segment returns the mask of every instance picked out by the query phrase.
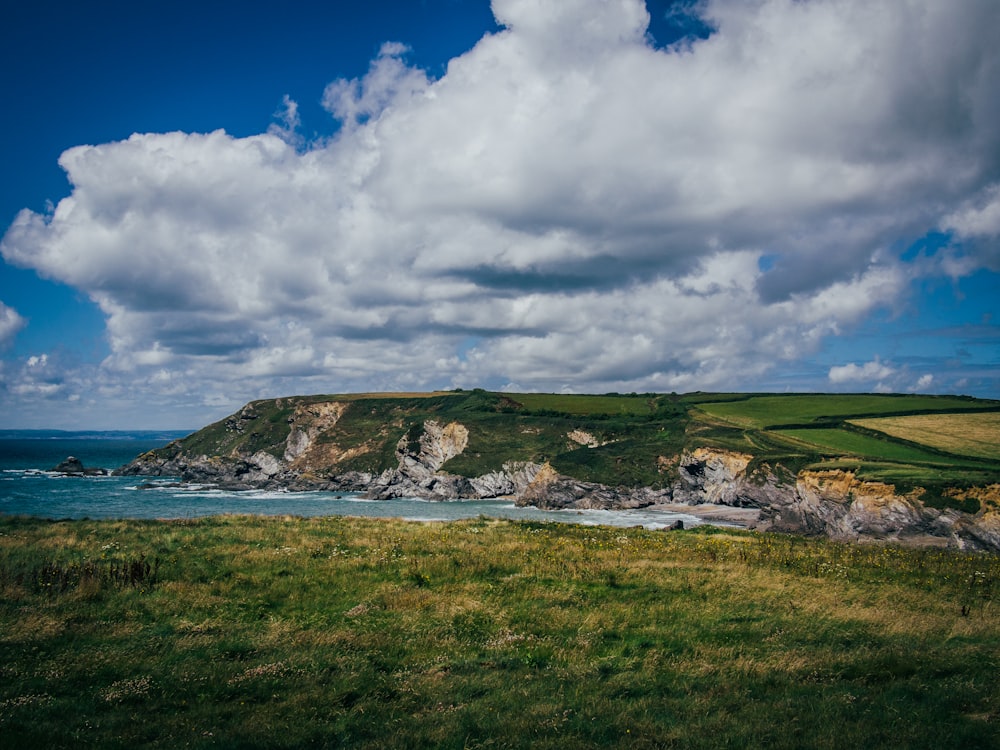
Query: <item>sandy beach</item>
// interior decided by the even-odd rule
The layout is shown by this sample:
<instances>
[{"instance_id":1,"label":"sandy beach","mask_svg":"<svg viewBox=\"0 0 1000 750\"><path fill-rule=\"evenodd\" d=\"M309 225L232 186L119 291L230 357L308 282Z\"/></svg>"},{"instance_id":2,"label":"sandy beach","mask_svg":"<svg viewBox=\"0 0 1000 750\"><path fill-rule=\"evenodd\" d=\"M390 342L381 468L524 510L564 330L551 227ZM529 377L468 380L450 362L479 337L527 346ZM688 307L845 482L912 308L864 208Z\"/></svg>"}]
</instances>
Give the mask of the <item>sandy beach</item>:
<instances>
[{"instance_id":1,"label":"sandy beach","mask_svg":"<svg viewBox=\"0 0 1000 750\"><path fill-rule=\"evenodd\" d=\"M745 528L751 528L755 526L760 516L760 510L755 508L743 508L711 504L690 505L684 504L663 503L651 506L646 510L653 510L692 515L708 523L716 522L736 525Z\"/></svg>"}]
</instances>

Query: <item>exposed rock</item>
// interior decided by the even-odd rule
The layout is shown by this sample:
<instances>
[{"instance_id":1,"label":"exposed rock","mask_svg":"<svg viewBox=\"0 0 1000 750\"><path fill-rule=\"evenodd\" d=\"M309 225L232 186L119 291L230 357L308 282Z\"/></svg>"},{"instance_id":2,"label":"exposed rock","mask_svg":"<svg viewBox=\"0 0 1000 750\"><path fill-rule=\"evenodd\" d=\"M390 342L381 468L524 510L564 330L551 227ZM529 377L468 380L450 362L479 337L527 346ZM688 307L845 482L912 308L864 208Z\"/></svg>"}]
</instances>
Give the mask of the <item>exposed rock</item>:
<instances>
[{"instance_id":1,"label":"exposed rock","mask_svg":"<svg viewBox=\"0 0 1000 750\"><path fill-rule=\"evenodd\" d=\"M346 409L347 404L343 402L324 402L298 405L290 419L291 427L283 457L285 461L290 463L295 461L307 453L312 446L317 436L335 426Z\"/></svg>"},{"instance_id":2,"label":"exposed rock","mask_svg":"<svg viewBox=\"0 0 1000 750\"><path fill-rule=\"evenodd\" d=\"M254 409L254 405L251 403L243 407L238 413L227 419L225 425L227 430L241 434L245 432L249 424L260 417Z\"/></svg>"},{"instance_id":3,"label":"exposed rock","mask_svg":"<svg viewBox=\"0 0 1000 750\"><path fill-rule=\"evenodd\" d=\"M575 429L567 434L568 439L575 444L586 447L595 448L600 446L601 442L591 434L585 431L579 429Z\"/></svg>"},{"instance_id":4,"label":"exposed rock","mask_svg":"<svg viewBox=\"0 0 1000 750\"><path fill-rule=\"evenodd\" d=\"M877 482L859 481L852 472L836 471L802 472L798 477L793 491L787 491L771 499L760 527L776 530L821 534L840 539L853 540L864 538L898 540L902 536L926 532L934 525L934 517L941 514L929 512L912 496L897 496L892 486Z\"/></svg>"},{"instance_id":5,"label":"exposed rock","mask_svg":"<svg viewBox=\"0 0 1000 750\"><path fill-rule=\"evenodd\" d=\"M70 456L49 471L74 476L103 476L108 474L108 471L102 468L89 468L84 466L81 460L74 456Z\"/></svg>"},{"instance_id":6,"label":"exposed rock","mask_svg":"<svg viewBox=\"0 0 1000 750\"><path fill-rule=\"evenodd\" d=\"M992 509L985 512L981 511L973 517L961 516L954 518L952 522L953 537L957 539L961 548L983 550L1000 551L1000 513Z\"/></svg>"},{"instance_id":7,"label":"exposed rock","mask_svg":"<svg viewBox=\"0 0 1000 750\"><path fill-rule=\"evenodd\" d=\"M366 495L374 499L386 499L398 497L420 497L430 499L452 499L476 496L476 491L468 478L439 473L439 469L445 462L461 453L468 444L468 429L459 423L453 422L443 426L432 420L424 421L421 430L411 430L411 434L402 436L397 445L396 452L398 468L384 472L374 480ZM415 432L419 432L419 438L413 439Z\"/></svg>"},{"instance_id":8,"label":"exposed rock","mask_svg":"<svg viewBox=\"0 0 1000 750\"><path fill-rule=\"evenodd\" d=\"M409 436L405 436L398 442L396 454L400 462L399 471L414 479L429 477L439 470L446 461L462 453L468 442L468 429L456 421L443 426L432 420L423 422L423 429L415 446Z\"/></svg>"},{"instance_id":9,"label":"exposed rock","mask_svg":"<svg viewBox=\"0 0 1000 750\"><path fill-rule=\"evenodd\" d=\"M530 462L507 462L503 466L501 471L492 472L468 480L475 491L474 497L481 498L512 496L522 495L535 478L542 465Z\"/></svg>"},{"instance_id":10,"label":"exposed rock","mask_svg":"<svg viewBox=\"0 0 1000 750\"><path fill-rule=\"evenodd\" d=\"M703 448L699 448L688 454L682 454L678 467L681 484L674 489L674 500L693 504L704 503L735 505L745 504L748 499L743 497L743 481L752 456L740 453Z\"/></svg>"},{"instance_id":11,"label":"exposed rock","mask_svg":"<svg viewBox=\"0 0 1000 750\"><path fill-rule=\"evenodd\" d=\"M515 503L520 506L530 505L547 509L621 509L645 507L669 499L669 490L657 490L646 487L634 488L614 487L578 480L558 473L547 463L539 468L531 482L520 495L515 498Z\"/></svg>"},{"instance_id":12,"label":"exposed rock","mask_svg":"<svg viewBox=\"0 0 1000 750\"><path fill-rule=\"evenodd\" d=\"M877 540L930 543L936 539L956 548L1000 550L1000 516L991 505L973 516L954 510L941 510L925 506L920 500L923 491L920 487L905 495L898 494L893 486L884 483L859 480L853 473L838 470L824 471L804 471L794 478L783 467L759 466L750 474L751 457L739 453L703 448L681 456L679 466L680 482L674 487L673 501L690 504L715 503L737 507L760 508L760 517L755 529L826 536L844 540ZM970 496L990 498L989 488L975 488Z\"/></svg>"}]
</instances>

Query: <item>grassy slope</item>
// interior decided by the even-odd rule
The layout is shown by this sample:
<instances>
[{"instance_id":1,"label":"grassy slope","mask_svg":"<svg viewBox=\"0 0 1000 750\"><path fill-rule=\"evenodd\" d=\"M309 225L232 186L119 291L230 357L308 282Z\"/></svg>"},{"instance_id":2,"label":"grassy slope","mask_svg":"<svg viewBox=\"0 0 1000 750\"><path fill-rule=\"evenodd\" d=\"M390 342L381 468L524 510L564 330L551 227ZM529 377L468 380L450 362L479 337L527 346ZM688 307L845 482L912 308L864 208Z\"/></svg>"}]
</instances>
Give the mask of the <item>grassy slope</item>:
<instances>
[{"instance_id":1,"label":"grassy slope","mask_svg":"<svg viewBox=\"0 0 1000 750\"><path fill-rule=\"evenodd\" d=\"M1000 740L1000 621L996 607L1000 557L942 551L853 546L750 533L662 532L482 520L439 525L348 518L278 519L228 517L185 522L61 522L0 518L0 734L11 747L665 747L995 747ZM106 574L142 556L160 561L156 573L130 587ZM96 574L81 578L87 560Z\"/></svg>"},{"instance_id":2,"label":"grassy slope","mask_svg":"<svg viewBox=\"0 0 1000 750\"><path fill-rule=\"evenodd\" d=\"M377 473L396 466L395 445L413 426L431 418L440 422L459 421L469 429L469 443L464 453L445 464L445 470L465 476L476 476L500 469L506 461L550 461L558 469L582 478L611 484L656 485L666 481L657 462L658 456L675 454L682 448L685 420L685 409L666 396L575 396L538 394L508 395L474 391L425 394L362 394L358 395L293 397L255 402L232 417L217 422L180 441L183 449L194 454L225 455L262 450L281 457L291 426L290 420L299 405L322 401L351 401L337 425L319 438L342 449L365 448L364 452L338 465L336 472L355 470ZM606 445L594 449L583 448L566 437L573 430L584 430Z\"/></svg>"}]
</instances>

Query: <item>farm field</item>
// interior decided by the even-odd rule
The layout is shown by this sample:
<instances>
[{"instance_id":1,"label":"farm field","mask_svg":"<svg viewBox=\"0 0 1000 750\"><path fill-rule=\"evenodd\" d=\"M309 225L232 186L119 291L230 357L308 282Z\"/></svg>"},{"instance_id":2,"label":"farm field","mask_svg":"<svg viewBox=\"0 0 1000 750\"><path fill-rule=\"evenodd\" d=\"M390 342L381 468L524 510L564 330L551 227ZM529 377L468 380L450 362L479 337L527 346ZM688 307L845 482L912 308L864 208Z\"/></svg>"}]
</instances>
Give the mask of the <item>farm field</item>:
<instances>
[{"instance_id":1,"label":"farm field","mask_svg":"<svg viewBox=\"0 0 1000 750\"><path fill-rule=\"evenodd\" d=\"M0 517L0 735L9 747L377 748L820 747L911 748L996 747L1000 739L1000 618L996 604L1000 557L934 549L905 549L706 529L671 532L484 520L434 524L349 518L231 517L174 522L100 521L55 522Z\"/></svg>"},{"instance_id":2,"label":"farm field","mask_svg":"<svg viewBox=\"0 0 1000 750\"><path fill-rule=\"evenodd\" d=\"M792 395L756 395L740 400L696 403L696 408L710 415L743 427L762 429L784 424L807 424L822 418L839 418L922 411L951 412L1000 407L999 403L959 397L935 396L901 396L870 394L796 394Z\"/></svg>"},{"instance_id":3,"label":"farm field","mask_svg":"<svg viewBox=\"0 0 1000 750\"><path fill-rule=\"evenodd\" d=\"M866 478L896 485L903 492L919 486L929 491L930 502L974 512L978 503L953 503L943 491L948 487L994 484L1000 481L1000 414L997 402L954 397L864 394L749 395L744 397L704 394L708 400L692 402L689 435L708 444L753 454L761 461L777 462L797 470L808 468L844 468Z\"/></svg>"},{"instance_id":4,"label":"farm field","mask_svg":"<svg viewBox=\"0 0 1000 750\"><path fill-rule=\"evenodd\" d=\"M909 441L926 445L952 453L979 457L989 459L1000 460L1000 412L988 413L921 415L854 420L851 423Z\"/></svg>"},{"instance_id":5,"label":"farm field","mask_svg":"<svg viewBox=\"0 0 1000 750\"><path fill-rule=\"evenodd\" d=\"M949 457L923 450L910 444L881 439L849 430L832 428L779 430L774 433L801 444L834 454L876 459L906 463L928 463L951 467L966 465L961 458Z\"/></svg>"}]
</instances>

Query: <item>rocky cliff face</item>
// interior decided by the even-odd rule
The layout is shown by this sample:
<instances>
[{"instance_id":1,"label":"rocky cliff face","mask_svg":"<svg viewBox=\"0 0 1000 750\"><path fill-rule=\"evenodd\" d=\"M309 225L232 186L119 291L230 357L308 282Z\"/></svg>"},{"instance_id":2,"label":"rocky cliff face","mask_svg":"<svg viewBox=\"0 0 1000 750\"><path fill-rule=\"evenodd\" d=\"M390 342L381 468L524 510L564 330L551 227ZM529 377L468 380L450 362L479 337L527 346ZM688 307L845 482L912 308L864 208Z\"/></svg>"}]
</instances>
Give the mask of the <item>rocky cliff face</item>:
<instances>
[{"instance_id":1,"label":"rocky cliff face","mask_svg":"<svg viewBox=\"0 0 1000 750\"><path fill-rule=\"evenodd\" d=\"M325 402L312 404L301 404L297 406L291 418L291 427L286 442L283 458L290 466L302 470L313 470L330 464L331 457L327 451L317 450L316 439L319 435L335 426L347 408L347 404L340 402Z\"/></svg>"},{"instance_id":2,"label":"rocky cliff face","mask_svg":"<svg viewBox=\"0 0 1000 750\"><path fill-rule=\"evenodd\" d=\"M671 487L610 487L559 474L551 465L524 461L505 463L501 469L476 477L462 477L442 471L446 463L467 449L470 431L458 421L443 423L428 419L410 429L395 445L396 467L377 474L337 470L344 461L370 449L366 445L343 449L324 436L340 422L349 404L332 401L299 403L289 417L287 437L272 450L243 450L240 439L253 431L260 418L250 404L224 423L224 432L236 442L226 455L195 454L178 441L159 451L143 454L118 472L126 475L177 476L189 482L212 483L230 488L273 488L360 491L372 498L417 497L439 500L513 497L517 504L543 508L611 509L644 507L660 503L715 504L760 509L757 529L821 535L844 540L882 540L949 545L962 548L1000 550L1000 486L970 491L983 498L983 510L975 514L926 507L920 500L921 490L899 495L891 485L862 480L847 471L804 471L795 476L780 466L756 465L751 455L707 448L659 458L661 466L675 471L677 479ZM573 430L566 439L577 445L595 445L599 442L590 434Z\"/></svg>"},{"instance_id":3,"label":"rocky cliff face","mask_svg":"<svg viewBox=\"0 0 1000 750\"><path fill-rule=\"evenodd\" d=\"M658 502L669 502L670 491L665 489L614 487L583 481L559 474L548 464L538 467L532 480L515 498L515 503L520 506L533 506L545 509L620 509L647 507Z\"/></svg>"},{"instance_id":4,"label":"rocky cliff face","mask_svg":"<svg viewBox=\"0 0 1000 750\"><path fill-rule=\"evenodd\" d=\"M539 468L538 464L527 462L509 462L499 470L478 477L468 478L442 472L441 468L450 459L462 453L468 445L468 429L458 422L443 424L429 419L398 440L395 452L397 467L375 475L355 471L337 472L336 467L343 462L367 451L367 446L343 449L334 443L317 439L337 424L347 408L347 403L331 401L298 405L289 420L290 428L278 458L273 452L233 450L225 455L207 455L186 451L178 440L163 449L141 455L117 472L123 475L148 476L176 476L187 482L209 483L230 489L281 488L296 490L359 491L374 499L413 497L440 500L463 498L485 498L518 495L529 485ZM252 430L258 416L249 405L225 422L225 432L240 435Z\"/></svg>"},{"instance_id":5,"label":"rocky cliff face","mask_svg":"<svg viewBox=\"0 0 1000 750\"><path fill-rule=\"evenodd\" d=\"M373 480L367 491L367 495L375 499L386 499L396 497L423 497L431 499L450 499L470 495L472 489L467 478L438 473L441 466L448 460L460 454L468 444L468 429L459 423L453 422L443 426L432 419L424 422L418 436L414 434L403 436L396 446L397 468L384 472Z\"/></svg>"},{"instance_id":6,"label":"rocky cliff face","mask_svg":"<svg viewBox=\"0 0 1000 750\"><path fill-rule=\"evenodd\" d=\"M892 485L858 479L853 473L839 470L825 471L804 471L793 478L778 468L765 466L749 472L751 460L745 455L707 449L700 449L680 457L680 481L674 489L674 500L694 504L711 502L734 506L760 508L761 514L757 529L821 535L843 540L885 540L906 543L937 544L967 549L1000 550L1000 514L990 504L976 514L927 507L918 499L923 492L919 488L907 494L898 494ZM981 488L977 495L989 496L990 488Z\"/></svg>"},{"instance_id":7,"label":"rocky cliff face","mask_svg":"<svg viewBox=\"0 0 1000 750\"><path fill-rule=\"evenodd\" d=\"M347 403L332 401L299 404L288 418L289 431L279 451L251 450L234 447L224 452L208 454L193 452L184 448L182 441L175 441L162 449L141 455L115 473L125 475L148 476L176 476L187 482L209 483L232 489L267 488L285 488L295 490L364 490L372 480L370 475L354 472L346 472L332 478L326 474L329 468L352 456L357 449L342 450L334 444L320 442L317 438L337 424L347 407ZM225 436L236 440L253 431L260 417L251 403L223 422Z\"/></svg>"}]
</instances>

